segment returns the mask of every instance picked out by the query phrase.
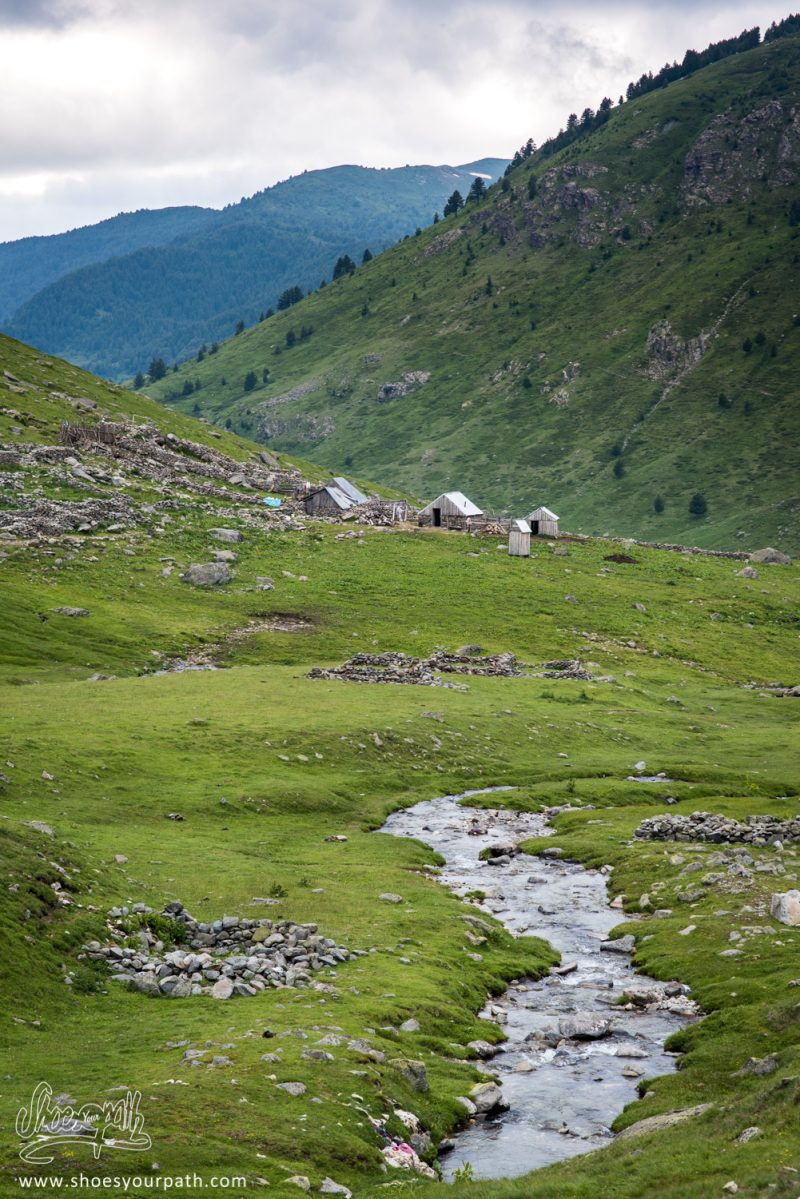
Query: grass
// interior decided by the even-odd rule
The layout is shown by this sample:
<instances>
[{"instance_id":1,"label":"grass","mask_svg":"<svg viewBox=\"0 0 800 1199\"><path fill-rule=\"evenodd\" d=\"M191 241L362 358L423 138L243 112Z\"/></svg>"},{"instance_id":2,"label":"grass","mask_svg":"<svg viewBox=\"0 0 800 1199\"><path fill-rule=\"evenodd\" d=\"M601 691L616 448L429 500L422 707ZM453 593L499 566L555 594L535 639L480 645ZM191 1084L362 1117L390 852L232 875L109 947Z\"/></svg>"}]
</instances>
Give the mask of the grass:
<instances>
[{"instance_id":1,"label":"grass","mask_svg":"<svg viewBox=\"0 0 800 1199\"><path fill-rule=\"evenodd\" d=\"M800 333L793 297L797 292L798 228L789 222L789 189L778 183L777 130L765 131L741 168L742 176L717 203L688 201L683 166L701 132L718 116L724 123L722 153L736 141L739 120L777 99L787 115L798 98L797 39L788 38L706 68L695 75L614 110L606 126L548 160L536 155L510 175L510 191L495 185L483 205L428 228L294 307L224 343L215 359L190 363L149 390L155 398L187 411L196 402L206 417L341 471L353 470L427 497L457 486L483 506L520 515L546 502L573 531L620 534L729 549L771 544L797 552L797 368ZM666 319L681 344L715 330L700 361L679 378L677 366L658 378L649 374L648 337ZM593 192L584 210L547 199L547 172L560 171L555 192L584 164L606 170L576 181ZM411 371L429 372L429 381L402 399L378 402L379 388ZM268 367L270 383L244 394L243 379ZM697 491L707 498L707 516L691 516L688 503ZM200 397L180 398L183 382L200 378ZM312 326L313 335L288 348L287 334ZM538 180L538 200L528 202L529 179ZM461 234L444 245L442 234Z\"/></svg>"},{"instance_id":2,"label":"grass","mask_svg":"<svg viewBox=\"0 0 800 1199\"><path fill-rule=\"evenodd\" d=\"M798 636L789 616L797 590L795 569L764 568L757 583L737 579L731 562L644 551L641 562L602 576L603 543L574 544L565 558L542 546L531 562L510 559L487 540L368 531L364 547L334 540L333 529L284 536L248 534L239 547L236 583L209 594L160 576L159 559L192 560L206 543L201 524L176 522L160 543L134 534L135 559L98 537L52 559L53 546L19 546L4 566L13 604L7 629L5 706L3 831L19 892L3 892L9 973L2 996L11 1069L0 1096L3 1128L40 1076L78 1096L97 1095L123 1083L142 1089L154 1151L163 1172L227 1170L267 1178L274 1190L291 1171L363 1186L377 1178L375 1140L364 1114L383 1115L389 1095L441 1136L457 1116L456 1099L476 1077L457 1046L491 1032L474 1017L485 992L553 960L541 943L514 942L497 926L480 963L467 959L463 908L433 880L429 850L371 833L397 805L474 786L515 783L517 805L572 802L596 807L559 818L559 843L577 857L614 864L614 887L633 899L676 874L663 848L627 844L642 815L661 809L664 788L624 782L637 759L677 779L678 810L792 811L794 714L792 703L739 684L782 677ZM177 896L201 918L260 911L250 901L273 888L287 893L275 911L319 923L328 936L371 952L326 978L336 993L280 992L230 1004L152 1001L109 985L96 995L75 956L111 904L142 899L156 907ZM715 1014L687 1039L686 1069L658 1083L642 1114L734 1092L743 1112L775 1079L731 1083L727 1066L779 1046L790 1070L794 1040L784 981L792 973L796 934L786 933L783 957L771 942L769 969L737 960L721 971L717 951L738 911L717 922L709 896L694 941L673 936L684 915L635 927L657 934L638 951L648 970L687 978ZM304 677L311 663L337 661L356 648L429 649L477 640L534 661L589 649L607 683L470 679L468 692L319 682ZM170 654L242 622L266 601L269 609L304 613L315 622L311 634L258 634L219 671L151 677L153 647ZM306 1030L312 1045L325 1024L368 1039L390 1059L410 1053L429 1068L429 1094L412 1094L395 1069L334 1048L335 1063L311 1064L300 1056L307 1042L287 1036L280 1065L263 1064L261 1030ZM602 1159L593 1155L515 1184L462 1184L476 1194L580 1194ZM776 1101L763 1137L742 1153L759 1179L779 1164L790 1087ZM645 1169L631 1141L604 1151L602 1161L636 1163L610 1195L635 1195ZM232 1067L191 1068L167 1042L184 1041L232 1057ZM648 1147L648 1185L655 1185L677 1136L666 1134ZM49 884L59 877L51 863L65 863L74 907L55 909ZM90 618L36 620L33 612L80 600ZM723 1145L731 1117L722 1111L703 1123L702 1137ZM698 1195L712 1194L722 1164L709 1172L697 1156ZM310 1089L302 1101L283 1095L274 1082L301 1078ZM275 592L253 593L250 580L263 571L277 575ZM422 1022L421 1035L391 1032L412 1013ZM29 829L30 819L50 824L55 840ZM388 889L404 896L400 907L376 901ZM95 670L120 676L106 683L85 681ZM724 999L729 971L742 1000ZM775 1030L762 1039L759 1030L772 1009ZM88 1168L77 1158L60 1160L59 1169ZM749 641L741 630L742 614L756 626ZM6 1183L17 1169L10 1139ZM80 971L71 989L61 979L66 969ZM685 1153L698 1132L679 1134Z\"/></svg>"}]
</instances>

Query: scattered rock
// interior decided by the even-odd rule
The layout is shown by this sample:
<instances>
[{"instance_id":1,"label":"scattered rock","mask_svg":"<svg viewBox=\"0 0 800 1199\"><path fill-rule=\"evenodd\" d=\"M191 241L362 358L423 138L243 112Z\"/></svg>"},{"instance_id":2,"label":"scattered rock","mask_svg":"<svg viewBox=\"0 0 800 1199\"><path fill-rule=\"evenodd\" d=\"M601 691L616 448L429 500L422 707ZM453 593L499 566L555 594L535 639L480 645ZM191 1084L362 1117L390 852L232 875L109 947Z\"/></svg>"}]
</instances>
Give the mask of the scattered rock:
<instances>
[{"instance_id":1,"label":"scattered rock","mask_svg":"<svg viewBox=\"0 0 800 1199\"><path fill-rule=\"evenodd\" d=\"M744 1129L735 1139L737 1144L745 1144L749 1141L761 1135L762 1130L757 1126L752 1126Z\"/></svg>"},{"instance_id":2,"label":"scattered rock","mask_svg":"<svg viewBox=\"0 0 800 1199\"><path fill-rule=\"evenodd\" d=\"M212 562L214 563L196 564L191 565L181 576L184 582L196 586L215 586L230 583L232 575L226 563L222 562Z\"/></svg>"},{"instance_id":3,"label":"scattered rock","mask_svg":"<svg viewBox=\"0 0 800 1199\"><path fill-rule=\"evenodd\" d=\"M427 1070L423 1062L400 1058L390 1059L389 1064L395 1068L402 1075L415 1091L426 1092L428 1088Z\"/></svg>"},{"instance_id":4,"label":"scattered rock","mask_svg":"<svg viewBox=\"0 0 800 1199\"><path fill-rule=\"evenodd\" d=\"M378 898L382 901L393 904L399 904L403 902L403 897L393 893L381 893Z\"/></svg>"},{"instance_id":5,"label":"scattered rock","mask_svg":"<svg viewBox=\"0 0 800 1199\"><path fill-rule=\"evenodd\" d=\"M69 617L88 617L90 614L89 610L84 608L78 607L63 606L52 609L55 613Z\"/></svg>"},{"instance_id":6,"label":"scattered rock","mask_svg":"<svg viewBox=\"0 0 800 1199\"><path fill-rule=\"evenodd\" d=\"M510 1105L503 1095L501 1087L493 1082L477 1083L471 1088L470 1097L476 1109L477 1114L484 1115L497 1110L507 1110Z\"/></svg>"},{"instance_id":7,"label":"scattered rock","mask_svg":"<svg viewBox=\"0 0 800 1199\"><path fill-rule=\"evenodd\" d=\"M568 1017L562 1017L558 1024L559 1032L561 1037L574 1040L596 1040L609 1035L613 1030L612 1023L610 1019L594 1014L578 1014Z\"/></svg>"},{"instance_id":8,"label":"scattered rock","mask_svg":"<svg viewBox=\"0 0 800 1199\"><path fill-rule=\"evenodd\" d=\"M240 543L243 539L243 534L237 530L229 528L212 528L208 530L210 536L221 542L230 543Z\"/></svg>"},{"instance_id":9,"label":"scattered rock","mask_svg":"<svg viewBox=\"0 0 800 1199\"><path fill-rule=\"evenodd\" d=\"M305 1094L307 1088L304 1083L297 1081L289 1081L291 1082L278 1083L277 1087L293 1097L299 1097Z\"/></svg>"},{"instance_id":10,"label":"scattered rock","mask_svg":"<svg viewBox=\"0 0 800 1199\"><path fill-rule=\"evenodd\" d=\"M758 571L751 567L747 566L736 572L737 577L741 577L753 580L759 578Z\"/></svg>"},{"instance_id":11,"label":"scattered rock","mask_svg":"<svg viewBox=\"0 0 800 1199\"><path fill-rule=\"evenodd\" d=\"M713 1105L709 1103L703 1103L686 1109L677 1110L646 1118L627 1127L617 1134L617 1140L647 1134L669 1128L688 1119L699 1116L710 1110Z\"/></svg>"},{"instance_id":12,"label":"scattered rock","mask_svg":"<svg viewBox=\"0 0 800 1199\"><path fill-rule=\"evenodd\" d=\"M329 1177L323 1179L318 1191L324 1194L334 1194L344 1196L344 1199L351 1199L352 1193L347 1187L337 1183Z\"/></svg>"},{"instance_id":13,"label":"scattered rock","mask_svg":"<svg viewBox=\"0 0 800 1199\"><path fill-rule=\"evenodd\" d=\"M772 894L770 910L772 917L784 925L793 926L800 926L800 890L795 889L782 893Z\"/></svg>"},{"instance_id":14,"label":"scattered rock","mask_svg":"<svg viewBox=\"0 0 800 1199\"><path fill-rule=\"evenodd\" d=\"M778 1059L776 1053L763 1058L750 1057L744 1065L734 1076L745 1076L749 1075L762 1076L768 1075L774 1072L778 1067Z\"/></svg>"}]
</instances>

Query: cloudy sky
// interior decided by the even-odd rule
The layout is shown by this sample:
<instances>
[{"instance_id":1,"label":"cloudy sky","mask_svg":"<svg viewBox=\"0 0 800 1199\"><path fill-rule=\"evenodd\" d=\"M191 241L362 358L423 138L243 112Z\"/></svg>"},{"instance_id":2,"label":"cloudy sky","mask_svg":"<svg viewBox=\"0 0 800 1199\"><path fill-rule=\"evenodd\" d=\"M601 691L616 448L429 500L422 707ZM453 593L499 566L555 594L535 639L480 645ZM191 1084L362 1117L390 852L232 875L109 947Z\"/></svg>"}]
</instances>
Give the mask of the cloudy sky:
<instances>
[{"instance_id":1,"label":"cloudy sky","mask_svg":"<svg viewBox=\"0 0 800 1199\"><path fill-rule=\"evenodd\" d=\"M382 167L416 162L461 164L485 155L508 156L531 135L540 141L560 128L569 112L596 105L605 93L616 99L631 78L717 39L786 15L793 5L748 0L474 0L0 0L0 241L72 228L127 210L187 203L221 206L299 171L347 162Z\"/></svg>"}]
</instances>

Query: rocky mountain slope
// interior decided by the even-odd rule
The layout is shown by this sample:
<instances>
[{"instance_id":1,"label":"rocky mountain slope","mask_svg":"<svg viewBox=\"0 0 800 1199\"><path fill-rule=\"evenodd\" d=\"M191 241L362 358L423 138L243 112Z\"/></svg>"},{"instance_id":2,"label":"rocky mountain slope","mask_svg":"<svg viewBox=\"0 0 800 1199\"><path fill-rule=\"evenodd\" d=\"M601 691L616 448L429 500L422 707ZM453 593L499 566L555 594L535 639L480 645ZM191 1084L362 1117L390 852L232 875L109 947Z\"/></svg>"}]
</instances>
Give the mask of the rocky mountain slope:
<instances>
[{"instance_id":1,"label":"rocky mountain slope","mask_svg":"<svg viewBox=\"0 0 800 1199\"><path fill-rule=\"evenodd\" d=\"M383 170L346 166L306 172L219 211L204 209L168 209L160 212L125 214L92 227L49 238L34 238L0 245L0 315L7 333L115 379L144 370L155 356L172 360L196 353L201 344L229 336L240 319L249 323L275 304L284 288L299 286L304 292L330 276L337 258L347 253L360 263L365 247L376 253L430 220L456 187L467 191L477 173L496 180L508 160L488 159L459 167L410 166Z\"/></svg>"},{"instance_id":2,"label":"rocky mountain slope","mask_svg":"<svg viewBox=\"0 0 800 1199\"><path fill-rule=\"evenodd\" d=\"M407 241L293 308L227 342L212 359L188 364L147 391L160 400L337 468L370 473L429 498L447 487L463 490L482 506L521 514L544 502L573 530L619 533L736 549L768 541L797 549L800 325L796 301L800 260L800 38L789 35L732 56L609 110L604 120L519 160L486 198Z\"/></svg>"}]
</instances>

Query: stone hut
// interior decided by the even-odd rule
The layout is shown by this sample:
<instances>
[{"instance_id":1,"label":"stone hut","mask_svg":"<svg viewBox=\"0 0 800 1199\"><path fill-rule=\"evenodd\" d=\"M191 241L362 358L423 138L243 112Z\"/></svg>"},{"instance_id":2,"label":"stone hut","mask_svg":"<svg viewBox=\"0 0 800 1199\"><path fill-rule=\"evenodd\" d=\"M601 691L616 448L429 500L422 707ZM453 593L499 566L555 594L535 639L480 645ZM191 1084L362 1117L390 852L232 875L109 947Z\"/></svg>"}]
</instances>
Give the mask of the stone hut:
<instances>
[{"instance_id":1,"label":"stone hut","mask_svg":"<svg viewBox=\"0 0 800 1199\"><path fill-rule=\"evenodd\" d=\"M440 495L419 512L419 524L447 528L467 528L470 518L483 516L483 512L461 492L454 491Z\"/></svg>"},{"instance_id":2,"label":"stone hut","mask_svg":"<svg viewBox=\"0 0 800 1199\"><path fill-rule=\"evenodd\" d=\"M559 517L546 507L542 506L535 509L528 515L527 520L530 527L530 531L533 536L544 536L557 537L559 533L558 525Z\"/></svg>"},{"instance_id":3,"label":"stone hut","mask_svg":"<svg viewBox=\"0 0 800 1199\"><path fill-rule=\"evenodd\" d=\"M531 528L527 520L521 519L514 519L511 523L508 552L510 556L530 557Z\"/></svg>"}]
</instances>

